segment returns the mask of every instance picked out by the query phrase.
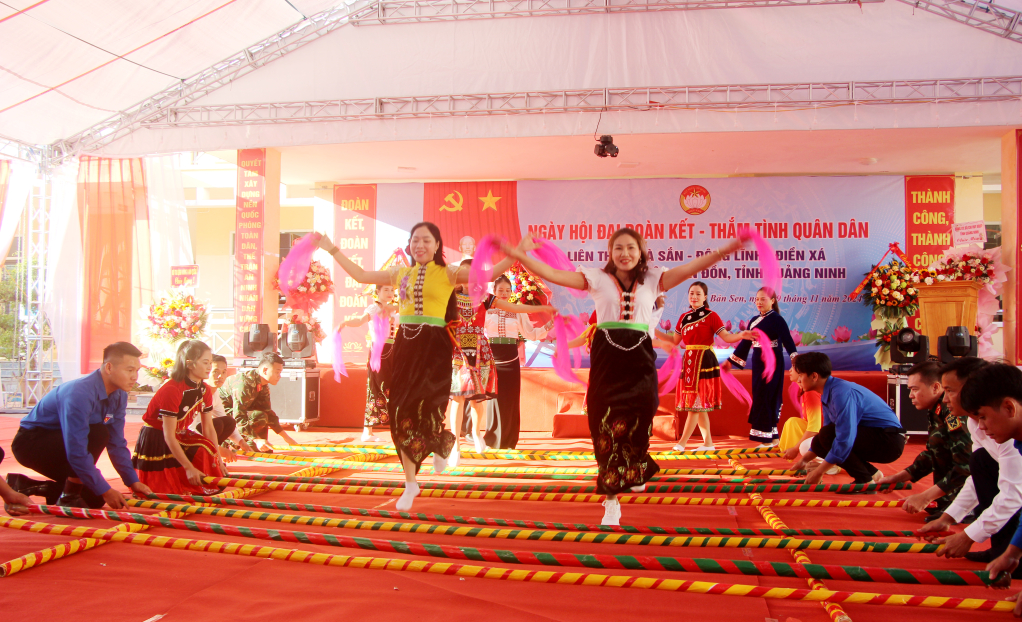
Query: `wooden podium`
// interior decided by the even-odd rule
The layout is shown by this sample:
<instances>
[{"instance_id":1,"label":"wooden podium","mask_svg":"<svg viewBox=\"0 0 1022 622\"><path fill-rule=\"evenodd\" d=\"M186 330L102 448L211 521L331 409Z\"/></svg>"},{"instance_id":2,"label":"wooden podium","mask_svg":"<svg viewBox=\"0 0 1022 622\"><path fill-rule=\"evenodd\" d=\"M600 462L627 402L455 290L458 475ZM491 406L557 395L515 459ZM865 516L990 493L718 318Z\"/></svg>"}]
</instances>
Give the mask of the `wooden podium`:
<instances>
[{"instance_id":1,"label":"wooden podium","mask_svg":"<svg viewBox=\"0 0 1022 622\"><path fill-rule=\"evenodd\" d=\"M921 321L922 333L929 338L930 354L937 356L937 338L944 336L949 326L964 326L973 335L976 327L978 292L982 285L974 281L950 281L918 286L919 312Z\"/></svg>"}]
</instances>

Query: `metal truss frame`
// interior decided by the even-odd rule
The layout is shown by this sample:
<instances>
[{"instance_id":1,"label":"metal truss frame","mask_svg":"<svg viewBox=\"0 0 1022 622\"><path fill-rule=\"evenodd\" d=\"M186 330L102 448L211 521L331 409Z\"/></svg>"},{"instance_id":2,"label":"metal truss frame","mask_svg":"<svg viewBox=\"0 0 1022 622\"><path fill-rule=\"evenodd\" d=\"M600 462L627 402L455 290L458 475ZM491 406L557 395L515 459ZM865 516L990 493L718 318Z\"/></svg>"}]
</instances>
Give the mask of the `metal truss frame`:
<instances>
[{"instance_id":1,"label":"metal truss frame","mask_svg":"<svg viewBox=\"0 0 1022 622\"><path fill-rule=\"evenodd\" d=\"M25 307L26 319L23 326L25 345L24 376L25 393L23 399L23 406L28 407L38 402L49 391L53 381L53 350L54 344L49 324L42 305L46 296L46 281L48 242L50 226L51 185L49 175L45 173L35 181L32 189L27 212L26 252L24 256L25 266Z\"/></svg>"},{"instance_id":2,"label":"metal truss frame","mask_svg":"<svg viewBox=\"0 0 1022 622\"><path fill-rule=\"evenodd\" d=\"M371 25L436 21L591 14L674 11L738 8L850 4L860 5L859 0L379 0L373 4L376 8L375 14L363 13L350 19L353 25ZM866 3L882 2L885 0L860 0Z\"/></svg>"},{"instance_id":3,"label":"metal truss frame","mask_svg":"<svg viewBox=\"0 0 1022 622\"><path fill-rule=\"evenodd\" d=\"M45 158L45 154L47 147L32 145L10 138L0 136L0 158L13 158L36 163L42 162Z\"/></svg>"},{"instance_id":4,"label":"metal truss frame","mask_svg":"<svg viewBox=\"0 0 1022 622\"><path fill-rule=\"evenodd\" d=\"M1020 12L996 4L985 0L897 0L914 7L955 21L1022 44L1022 23L1020 23Z\"/></svg>"},{"instance_id":5,"label":"metal truss frame","mask_svg":"<svg viewBox=\"0 0 1022 622\"><path fill-rule=\"evenodd\" d=\"M185 107L218 89L344 26L451 20L566 15L783 6L805 6L880 2L884 0L371 0L357 2L350 6L342 4L314 15L208 68L77 134L56 142L51 147L51 164L56 164L82 153L94 152L142 128L151 126L154 120L166 117L168 109Z\"/></svg>"},{"instance_id":6,"label":"metal truss frame","mask_svg":"<svg viewBox=\"0 0 1022 622\"><path fill-rule=\"evenodd\" d=\"M296 102L175 107L143 123L146 128L188 128L405 118L446 117L611 111L686 110L727 111L811 109L855 105L984 102L1022 100L1022 76L936 80L890 81L622 88L399 97Z\"/></svg>"}]
</instances>

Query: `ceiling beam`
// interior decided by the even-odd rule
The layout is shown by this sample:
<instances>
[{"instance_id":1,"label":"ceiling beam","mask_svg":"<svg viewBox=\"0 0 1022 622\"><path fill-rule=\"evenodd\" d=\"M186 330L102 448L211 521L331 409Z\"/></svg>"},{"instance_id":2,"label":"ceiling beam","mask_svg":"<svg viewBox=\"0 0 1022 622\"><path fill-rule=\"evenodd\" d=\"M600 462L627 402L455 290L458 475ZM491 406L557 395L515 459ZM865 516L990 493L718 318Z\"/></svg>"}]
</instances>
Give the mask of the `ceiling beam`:
<instances>
[{"instance_id":1,"label":"ceiling beam","mask_svg":"<svg viewBox=\"0 0 1022 622\"><path fill-rule=\"evenodd\" d=\"M148 118L142 125L150 129L217 127L411 118L454 117L609 111L698 110L732 111L753 110L784 110L863 105L984 102L1022 100L1022 76L981 78L813 83L715 85L538 91L503 93L367 98L360 99L174 107Z\"/></svg>"}]
</instances>

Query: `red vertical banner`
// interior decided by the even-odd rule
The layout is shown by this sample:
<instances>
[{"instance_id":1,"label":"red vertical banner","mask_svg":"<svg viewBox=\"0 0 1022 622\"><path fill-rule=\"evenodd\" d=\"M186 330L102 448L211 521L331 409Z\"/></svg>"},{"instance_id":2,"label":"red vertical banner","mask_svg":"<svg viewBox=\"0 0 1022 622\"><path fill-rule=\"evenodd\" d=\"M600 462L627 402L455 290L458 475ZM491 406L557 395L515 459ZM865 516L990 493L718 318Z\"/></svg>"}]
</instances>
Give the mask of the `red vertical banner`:
<instances>
[{"instance_id":1,"label":"red vertical banner","mask_svg":"<svg viewBox=\"0 0 1022 622\"><path fill-rule=\"evenodd\" d=\"M954 222L954 191L955 181L953 175L941 175L937 176L909 176L905 178L905 226L906 238L905 253L916 268L924 268L941 257L946 250L952 246L952 226Z\"/></svg>"},{"instance_id":2,"label":"red vertical banner","mask_svg":"<svg viewBox=\"0 0 1022 622\"><path fill-rule=\"evenodd\" d=\"M439 228L444 241L445 251L444 256L448 263L462 260L461 240L470 236L476 245L484 235L491 233L506 238L511 244L517 244L522 236L517 207L517 182L513 181L483 182L425 183L424 191L423 220L435 223Z\"/></svg>"},{"instance_id":3,"label":"red vertical banner","mask_svg":"<svg viewBox=\"0 0 1022 622\"><path fill-rule=\"evenodd\" d=\"M265 175L266 149L246 149L238 151L238 169L234 260L235 356L243 356L243 335L254 324L260 323L263 294L262 258L264 243L264 213L266 193Z\"/></svg>"},{"instance_id":4,"label":"red vertical banner","mask_svg":"<svg viewBox=\"0 0 1022 622\"><path fill-rule=\"evenodd\" d=\"M352 261L367 270L375 270L376 185L334 185L335 220L334 243ZM339 269L335 271L335 323L361 314L373 299L371 294L366 294L366 288ZM345 328L344 333L344 354L346 363L364 364L368 359L369 349L364 339L369 325L356 328Z\"/></svg>"},{"instance_id":5,"label":"red vertical banner","mask_svg":"<svg viewBox=\"0 0 1022 622\"><path fill-rule=\"evenodd\" d=\"M83 300L81 356L81 370L83 374L98 368L102 362L102 351L109 343L132 340L132 310L133 272L139 261L135 227L136 215L145 213L147 199L144 173L141 159L115 159L84 156L79 160L78 183L78 200L83 252Z\"/></svg>"},{"instance_id":6,"label":"red vertical banner","mask_svg":"<svg viewBox=\"0 0 1022 622\"><path fill-rule=\"evenodd\" d=\"M905 255L915 268L925 268L941 257L946 250L952 246L952 229L954 222L954 194L955 180L953 175L935 175L931 176L906 176L905 181ZM909 325L917 330L921 330L921 319L917 313L908 319Z\"/></svg>"}]
</instances>

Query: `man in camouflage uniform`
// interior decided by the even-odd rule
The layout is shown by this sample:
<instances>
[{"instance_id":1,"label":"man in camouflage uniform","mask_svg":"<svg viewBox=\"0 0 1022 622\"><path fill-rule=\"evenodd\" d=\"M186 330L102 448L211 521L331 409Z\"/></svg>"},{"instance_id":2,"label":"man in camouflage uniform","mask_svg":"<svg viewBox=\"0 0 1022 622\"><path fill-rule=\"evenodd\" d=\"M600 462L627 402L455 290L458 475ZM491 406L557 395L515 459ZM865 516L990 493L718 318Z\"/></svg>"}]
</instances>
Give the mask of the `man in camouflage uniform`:
<instances>
[{"instance_id":1,"label":"man in camouflage uniform","mask_svg":"<svg viewBox=\"0 0 1022 622\"><path fill-rule=\"evenodd\" d=\"M268 352L263 354L256 368L240 372L228 378L219 391L226 412L236 420L238 430L246 441L254 444L260 451L273 450L268 441L268 430L272 429L289 445L295 445L294 440L285 433L276 414L271 407L269 386L278 384L283 368L283 359L275 353Z\"/></svg>"},{"instance_id":2,"label":"man in camouflage uniform","mask_svg":"<svg viewBox=\"0 0 1022 622\"><path fill-rule=\"evenodd\" d=\"M907 497L902 507L906 512L915 513L926 510L930 515L925 522L938 518L953 501L970 475L970 459L972 452L972 441L965 419L952 414L950 406L944 404L939 364L929 361L914 365L908 372L908 384L911 401L917 409L928 412L929 422L926 448L918 454L914 462L904 470L882 479L878 483L916 482L932 472L934 485L923 491ZM927 508L932 501L936 501L936 508Z\"/></svg>"}]
</instances>

